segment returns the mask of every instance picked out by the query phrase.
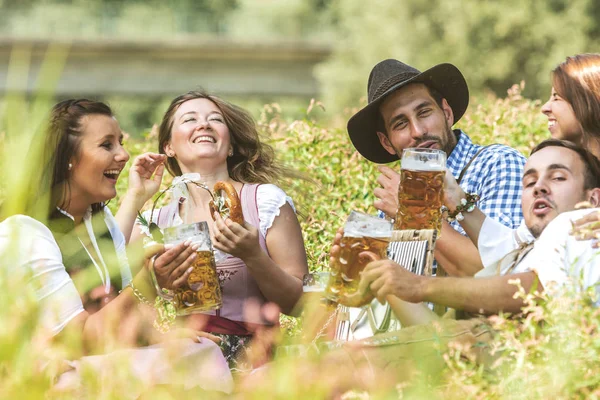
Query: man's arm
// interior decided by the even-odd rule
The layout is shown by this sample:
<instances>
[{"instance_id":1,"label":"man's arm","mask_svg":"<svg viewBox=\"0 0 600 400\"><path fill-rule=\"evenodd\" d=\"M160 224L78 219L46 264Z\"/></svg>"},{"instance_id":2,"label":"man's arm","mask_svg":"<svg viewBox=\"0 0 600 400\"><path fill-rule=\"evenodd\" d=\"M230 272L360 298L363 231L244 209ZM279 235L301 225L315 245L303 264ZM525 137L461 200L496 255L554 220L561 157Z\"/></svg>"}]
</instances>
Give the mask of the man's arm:
<instances>
[{"instance_id":1,"label":"man's arm","mask_svg":"<svg viewBox=\"0 0 600 400\"><path fill-rule=\"evenodd\" d=\"M521 202L523 168L525 163L525 159L520 153L514 151L502 151L495 154L480 172L484 179L479 193L480 199L478 206L482 213L487 216L500 222L511 229L516 229L519 225L523 217Z\"/></svg>"},{"instance_id":2,"label":"man's arm","mask_svg":"<svg viewBox=\"0 0 600 400\"><path fill-rule=\"evenodd\" d=\"M522 273L486 278L443 278L427 277L423 281L421 287L421 295L424 300L456 309L487 314L495 314L501 312L519 313L524 304L521 298L514 299L514 295L518 289L517 285L508 282L518 279L526 292L530 291L532 287L541 289L536 274L530 271Z\"/></svg>"},{"instance_id":3,"label":"man's arm","mask_svg":"<svg viewBox=\"0 0 600 400\"><path fill-rule=\"evenodd\" d=\"M395 296L389 295L386 298L394 314L400 322L401 326L405 328L410 326L426 324L441 318L426 305L421 303L415 304L402 300Z\"/></svg>"},{"instance_id":4,"label":"man's arm","mask_svg":"<svg viewBox=\"0 0 600 400\"><path fill-rule=\"evenodd\" d=\"M449 224L444 221L442 225L441 236L436 242L434 254L435 258L446 273L452 276L472 276L484 267L483 266L478 250L469 238L462 235L452 228Z\"/></svg>"},{"instance_id":5,"label":"man's arm","mask_svg":"<svg viewBox=\"0 0 600 400\"><path fill-rule=\"evenodd\" d=\"M482 154L481 158L487 156L484 166L475 172L484 177L478 192L480 199L477 208L470 213L463 213L464 219L460 223L470 240L458 235L450 229L442 230L442 236L436 245L436 258L444 269L449 275L462 276L472 276L484 267L477 247L480 231L486 215L511 229L516 228L522 219L522 213L520 200L522 187L521 181L525 159L517 151L506 149L501 149L493 154ZM454 210L465 194L451 175L447 174L445 184L448 191L445 195L445 204L450 210Z\"/></svg>"},{"instance_id":6,"label":"man's arm","mask_svg":"<svg viewBox=\"0 0 600 400\"><path fill-rule=\"evenodd\" d=\"M436 259L445 272L452 276L472 276L484 267L477 248L476 248L481 228L486 217L477 207L471 212L467 212L463 213L464 219L459 222L469 237L463 236L455 230L447 223L443 222L442 227L441 238L436 242L435 255ZM463 189L459 186L456 180L450 171L446 171L444 187L444 205L451 211L456 210L457 206L461 204L461 200L466 198L466 194Z\"/></svg>"},{"instance_id":7,"label":"man's arm","mask_svg":"<svg viewBox=\"0 0 600 400\"><path fill-rule=\"evenodd\" d=\"M530 271L517 274L487 278L452 278L426 277L413 274L393 261L387 260L382 260L369 263L362 274L359 290L370 289L380 301L385 301L387 296L393 295L407 302L418 303L426 301L470 312L479 312L490 314L501 312L519 312L523 305L522 300L513 298L518 289L516 285L508 282L512 280L519 279L524 290L528 292L533 288L541 289L536 274Z\"/></svg>"}]
</instances>

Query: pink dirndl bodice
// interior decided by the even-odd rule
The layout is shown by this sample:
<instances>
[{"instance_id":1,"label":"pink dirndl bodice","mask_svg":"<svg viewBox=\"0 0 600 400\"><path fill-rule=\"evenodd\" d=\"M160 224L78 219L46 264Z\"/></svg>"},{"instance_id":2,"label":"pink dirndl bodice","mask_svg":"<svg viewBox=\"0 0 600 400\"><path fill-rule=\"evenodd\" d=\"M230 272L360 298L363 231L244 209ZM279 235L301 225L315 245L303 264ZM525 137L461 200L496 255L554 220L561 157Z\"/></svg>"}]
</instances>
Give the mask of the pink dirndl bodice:
<instances>
[{"instance_id":1,"label":"pink dirndl bodice","mask_svg":"<svg viewBox=\"0 0 600 400\"><path fill-rule=\"evenodd\" d=\"M259 320L246 320L244 314L244 309L247 300L253 299L256 305L262 306L268 301L261 292L258 285L243 261L236 257L230 256L217 264L217 271L221 285L223 304L220 310L212 311L204 314L225 318L232 321L261 325L265 322ZM257 202L257 191L259 184L244 184L240 192L240 200L245 221L259 230L259 243L262 249L268 254L265 237L260 232L260 223ZM178 213L178 202L171 205L161 208L158 215L157 222L161 229L172 225L175 218ZM259 316L261 313L248 313ZM213 324L209 321L209 326Z\"/></svg>"}]
</instances>

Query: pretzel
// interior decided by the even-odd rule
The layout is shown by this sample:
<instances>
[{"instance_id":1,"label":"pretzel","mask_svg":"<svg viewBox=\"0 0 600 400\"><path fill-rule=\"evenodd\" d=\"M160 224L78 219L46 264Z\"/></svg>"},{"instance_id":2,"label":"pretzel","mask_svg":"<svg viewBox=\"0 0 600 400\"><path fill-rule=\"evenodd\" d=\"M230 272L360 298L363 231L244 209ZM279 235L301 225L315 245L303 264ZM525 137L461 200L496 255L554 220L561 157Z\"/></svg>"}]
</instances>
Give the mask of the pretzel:
<instances>
[{"instance_id":1,"label":"pretzel","mask_svg":"<svg viewBox=\"0 0 600 400\"><path fill-rule=\"evenodd\" d=\"M219 213L223 219L229 218L231 220L239 224L243 224L243 215L240 200L236 190L230 182L218 181L213 188L213 199L209 203L209 207L214 220L214 213L215 211Z\"/></svg>"}]
</instances>

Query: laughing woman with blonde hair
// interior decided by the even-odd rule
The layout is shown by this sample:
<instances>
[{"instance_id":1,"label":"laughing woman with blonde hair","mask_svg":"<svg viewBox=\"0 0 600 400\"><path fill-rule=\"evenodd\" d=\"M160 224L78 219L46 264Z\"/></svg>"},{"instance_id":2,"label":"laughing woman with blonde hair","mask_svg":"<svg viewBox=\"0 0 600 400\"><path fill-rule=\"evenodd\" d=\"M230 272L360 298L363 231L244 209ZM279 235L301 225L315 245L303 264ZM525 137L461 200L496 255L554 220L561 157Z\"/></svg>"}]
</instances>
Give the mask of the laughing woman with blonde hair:
<instances>
[{"instance_id":1,"label":"laughing woman with blonde hair","mask_svg":"<svg viewBox=\"0 0 600 400\"><path fill-rule=\"evenodd\" d=\"M174 99L165 113L159 128L158 150L168 157L166 167L174 177L193 177L212 189L217 181L230 184L239 197L244 220L235 222L230 218L223 220L218 213L211 212L210 202L212 198L208 192L188 183L172 200L169 205L145 214L145 220L156 223L160 228L209 220L214 247L228 255L224 260L217 262L217 270L223 294L223 303L221 309L200 316L194 315L189 319L198 321L198 327L223 338L222 350L233 367L256 332L277 322L265 317L265 306L269 303L287 314L291 313L302 293L302 276L308 272L306 255L301 230L291 198L276 185L282 178L291 175L289 171L276 162L272 147L261 141L255 122L248 112L216 96L198 91L191 91ZM139 225L133 236L139 236L143 231Z\"/></svg>"}]
</instances>

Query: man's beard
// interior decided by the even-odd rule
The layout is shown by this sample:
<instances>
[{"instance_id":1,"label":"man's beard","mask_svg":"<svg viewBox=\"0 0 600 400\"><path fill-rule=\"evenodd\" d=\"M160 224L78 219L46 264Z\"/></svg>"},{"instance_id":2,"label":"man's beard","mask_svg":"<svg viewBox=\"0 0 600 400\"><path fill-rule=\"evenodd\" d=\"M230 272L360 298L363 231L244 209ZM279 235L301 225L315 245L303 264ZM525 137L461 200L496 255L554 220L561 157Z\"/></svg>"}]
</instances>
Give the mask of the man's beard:
<instances>
[{"instance_id":1,"label":"man's beard","mask_svg":"<svg viewBox=\"0 0 600 400\"><path fill-rule=\"evenodd\" d=\"M557 206L555 202L544 196L545 200L549 202L552 206L552 208L556 211L556 215L548 221L543 220L541 221L536 221L537 223L532 224L532 226L527 225L527 227L536 240L538 239L546 227L559 215L564 212L572 211L576 208L572 208L567 210L559 211ZM577 204L586 201L590 200L583 194L579 200L574 204Z\"/></svg>"},{"instance_id":2,"label":"man's beard","mask_svg":"<svg viewBox=\"0 0 600 400\"><path fill-rule=\"evenodd\" d=\"M457 143L457 139L452 130L450 126L446 123L443 136L424 135L416 142L415 147L418 147L419 145L428 141L434 141L438 143L441 150L445 152L448 157L455 147Z\"/></svg>"},{"instance_id":3,"label":"man's beard","mask_svg":"<svg viewBox=\"0 0 600 400\"><path fill-rule=\"evenodd\" d=\"M537 225L539 224L535 224L532 226L528 226L528 228L530 232L536 240L540 237L541 234L548 224L549 222L542 226Z\"/></svg>"}]
</instances>

